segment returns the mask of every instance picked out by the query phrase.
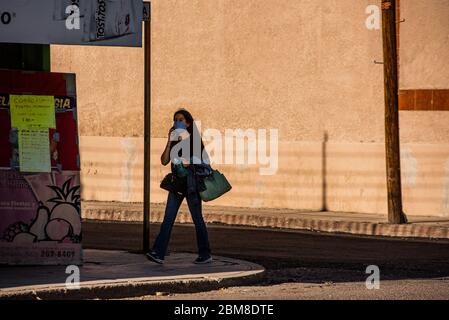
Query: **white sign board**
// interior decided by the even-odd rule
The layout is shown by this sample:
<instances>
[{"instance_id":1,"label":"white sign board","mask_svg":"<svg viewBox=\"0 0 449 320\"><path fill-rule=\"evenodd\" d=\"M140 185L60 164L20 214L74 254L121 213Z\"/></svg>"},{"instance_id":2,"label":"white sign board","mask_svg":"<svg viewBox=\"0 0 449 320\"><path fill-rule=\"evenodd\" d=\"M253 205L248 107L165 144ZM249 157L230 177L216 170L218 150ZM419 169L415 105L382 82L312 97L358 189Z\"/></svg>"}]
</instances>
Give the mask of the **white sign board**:
<instances>
[{"instance_id":1,"label":"white sign board","mask_svg":"<svg viewBox=\"0 0 449 320\"><path fill-rule=\"evenodd\" d=\"M0 42L13 43L59 44L142 47L142 24L143 4L142 0L15 0L0 0Z\"/></svg>"}]
</instances>

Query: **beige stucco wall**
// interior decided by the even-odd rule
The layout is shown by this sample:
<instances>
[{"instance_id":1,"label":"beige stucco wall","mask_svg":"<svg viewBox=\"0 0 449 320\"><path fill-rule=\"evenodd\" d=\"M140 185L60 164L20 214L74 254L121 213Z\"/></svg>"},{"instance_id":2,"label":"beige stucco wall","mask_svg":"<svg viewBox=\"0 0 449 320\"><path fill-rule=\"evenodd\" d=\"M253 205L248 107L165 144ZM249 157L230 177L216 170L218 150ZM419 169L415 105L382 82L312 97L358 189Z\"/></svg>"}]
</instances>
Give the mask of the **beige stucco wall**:
<instances>
[{"instance_id":1,"label":"beige stucco wall","mask_svg":"<svg viewBox=\"0 0 449 320\"><path fill-rule=\"evenodd\" d=\"M406 20L400 26L400 41L401 57L400 80L402 89L449 89L449 0L430 0L426 1L418 0L401 0L401 18Z\"/></svg>"},{"instance_id":2,"label":"beige stucco wall","mask_svg":"<svg viewBox=\"0 0 449 320\"><path fill-rule=\"evenodd\" d=\"M400 89L449 89L449 0L430 0L426 1L416 0L401 0L401 18L406 20L400 26ZM443 143L449 141L449 111L406 111L400 113L400 120L401 138L403 142L420 142Z\"/></svg>"},{"instance_id":3,"label":"beige stucco wall","mask_svg":"<svg viewBox=\"0 0 449 320\"><path fill-rule=\"evenodd\" d=\"M300 160L304 152L320 149L324 133L328 132L330 144L342 144L351 150L342 162L334 158L328 158L329 168L337 167L347 185L328 193L331 209L366 212L385 212L383 141L384 137L383 92L383 68L372 61L382 59L381 30L368 30L365 26L366 6L381 2L370 0L305 0L301 1L289 0L166 0L153 2L152 39L152 112L151 131L153 139L165 138L174 112L178 107L187 107L205 128L216 128L223 132L227 128L278 128L281 143L288 153L279 152L280 165L296 168L293 186L284 186L281 182L287 170L265 179L258 189L239 178L251 174L250 169L228 168L236 189L246 193L244 199L217 200L216 204L259 206L283 206L308 209L319 209L321 205L319 157L310 163ZM107 164L113 153L123 153L120 137L141 137L143 133L143 49L52 46L52 71L77 72L79 117L82 157L87 160L92 154L82 144L99 143L95 137L103 137L108 144L110 137L115 141L108 150L94 149L95 153ZM401 24L401 88L415 87L449 88L448 52L447 41L449 16L447 0L420 1L406 0L401 2L402 15L407 21ZM420 201L416 191L406 193L409 209L418 213L444 214L442 208L444 190L445 154L437 165L429 162L433 154L449 144L449 112L400 112L401 143L415 145L425 143L430 149L425 157L415 157L418 176L437 188L438 202ZM85 199L135 201L141 198L140 187L133 179L130 193L111 193L107 196L92 187L104 183L85 172ZM272 195L292 192L285 201L276 202ZM85 165L82 170L103 170L101 165ZM376 172L375 183L372 176L361 173L371 168ZM379 151L375 161L369 157L372 147ZM156 149L153 163L157 169L160 150ZM432 39L430 47L422 44L425 39ZM425 52L433 52L432 59L426 59ZM355 191L346 191L356 181ZM375 201L366 201L366 191ZM140 172L131 179L142 178ZM111 177L111 185L118 181ZM371 189L363 188L365 182Z\"/></svg>"},{"instance_id":4,"label":"beige stucco wall","mask_svg":"<svg viewBox=\"0 0 449 320\"><path fill-rule=\"evenodd\" d=\"M328 130L330 139L337 141L382 141L383 119L379 109L382 104L382 68L372 62L381 58L380 33L367 30L365 26L365 8L371 1L273 1L263 0L251 1L227 0L209 1L154 1L152 43L152 104L153 108L152 135L158 137L166 136L172 112L181 106L187 106L206 128L279 128L281 140L322 140L324 129ZM142 135L142 69L142 49L67 47L54 46L52 52L52 68L56 71L75 71L78 76L80 130L82 135L131 136L136 132ZM126 115L127 122L119 121Z\"/></svg>"},{"instance_id":5,"label":"beige stucco wall","mask_svg":"<svg viewBox=\"0 0 449 320\"><path fill-rule=\"evenodd\" d=\"M254 165L213 165L224 173L233 186L232 191L209 204L228 206L282 208L313 210L321 210L325 208L330 211L380 213L387 213L385 170L385 156L383 144L338 143L329 143L323 151L323 144L307 142L281 142L279 146L279 166L275 175L263 176L259 174L259 169L267 166L258 164ZM84 199L103 201L142 202L143 197L143 142L142 138L90 137L81 137L82 169L81 179L83 188L82 192ZM401 156L404 210L407 214L417 215L449 217L449 144L442 145L428 144L403 144ZM168 193L158 187L164 175L169 172L169 167L163 167L160 163L159 157L165 145L165 139L152 138L151 191L151 202L165 202Z\"/></svg>"}]
</instances>

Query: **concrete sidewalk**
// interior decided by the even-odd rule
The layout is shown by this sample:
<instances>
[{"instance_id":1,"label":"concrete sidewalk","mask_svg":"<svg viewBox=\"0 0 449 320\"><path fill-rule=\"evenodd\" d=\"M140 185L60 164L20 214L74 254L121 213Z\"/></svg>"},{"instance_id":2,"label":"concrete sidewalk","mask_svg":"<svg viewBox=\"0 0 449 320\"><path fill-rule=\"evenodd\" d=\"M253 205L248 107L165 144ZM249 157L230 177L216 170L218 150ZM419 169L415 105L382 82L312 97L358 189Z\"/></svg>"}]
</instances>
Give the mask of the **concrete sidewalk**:
<instances>
[{"instance_id":1,"label":"concrete sidewalk","mask_svg":"<svg viewBox=\"0 0 449 320\"><path fill-rule=\"evenodd\" d=\"M449 239L449 217L445 218L418 216L408 216L409 224L395 225L388 224L386 215L336 212L315 212L286 209L249 208L212 206L203 205L203 213L205 220L209 223L216 223L232 225L303 230L375 236L400 237L435 239ZM120 221L142 221L143 205L139 203L97 202L82 202L82 219ZM161 222L164 215L165 203L153 203L151 207L151 222ZM177 223L192 223L191 217L186 204L182 203L177 219Z\"/></svg>"},{"instance_id":2,"label":"concrete sidewalk","mask_svg":"<svg viewBox=\"0 0 449 320\"><path fill-rule=\"evenodd\" d=\"M105 299L156 294L158 292L175 293L205 291L217 289L223 287L249 284L259 280L264 272L264 267L245 261L216 256L212 263L204 265L192 264L197 255L181 253L174 253L166 257L165 265L159 265L149 261L143 254L135 254L122 251L84 250L84 264L79 267L80 273L80 289L67 289L65 285L66 279L71 273L66 273L66 266L0 266L0 299L90 299L101 298Z\"/></svg>"}]
</instances>

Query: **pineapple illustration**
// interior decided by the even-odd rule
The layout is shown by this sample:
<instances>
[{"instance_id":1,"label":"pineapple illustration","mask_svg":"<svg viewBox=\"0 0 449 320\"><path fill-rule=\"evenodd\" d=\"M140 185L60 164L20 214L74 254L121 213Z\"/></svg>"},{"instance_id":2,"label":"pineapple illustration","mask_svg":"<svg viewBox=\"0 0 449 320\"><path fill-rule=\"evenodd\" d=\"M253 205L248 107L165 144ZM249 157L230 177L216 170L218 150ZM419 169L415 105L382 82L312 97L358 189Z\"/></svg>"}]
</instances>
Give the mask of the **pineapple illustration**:
<instances>
[{"instance_id":1,"label":"pineapple illustration","mask_svg":"<svg viewBox=\"0 0 449 320\"><path fill-rule=\"evenodd\" d=\"M69 239L73 242L80 242L81 238L81 228L80 205L80 196L78 192L80 188L80 186L71 187L71 183L72 177L65 182L61 188L54 186L47 186L55 192L56 196L48 201L56 204L51 211L49 219L45 229L47 236L52 240L63 241Z\"/></svg>"}]
</instances>

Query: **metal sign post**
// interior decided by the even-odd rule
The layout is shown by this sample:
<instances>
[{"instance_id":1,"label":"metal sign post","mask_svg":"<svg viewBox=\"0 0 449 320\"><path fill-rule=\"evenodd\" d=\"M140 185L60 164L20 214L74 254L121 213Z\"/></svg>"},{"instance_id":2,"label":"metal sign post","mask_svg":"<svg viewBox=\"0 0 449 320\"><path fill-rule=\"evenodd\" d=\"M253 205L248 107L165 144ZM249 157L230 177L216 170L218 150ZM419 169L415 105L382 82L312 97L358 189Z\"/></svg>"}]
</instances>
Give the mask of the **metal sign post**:
<instances>
[{"instance_id":1,"label":"metal sign post","mask_svg":"<svg viewBox=\"0 0 449 320\"><path fill-rule=\"evenodd\" d=\"M150 247L150 241L149 237L150 233L150 181L151 139L151 2L144 2L144 12L143 16L144 24L144 111L144 188L144 197L143 220L143 249L144 253L148 252Z\"/></svg>"}]
</instances>

